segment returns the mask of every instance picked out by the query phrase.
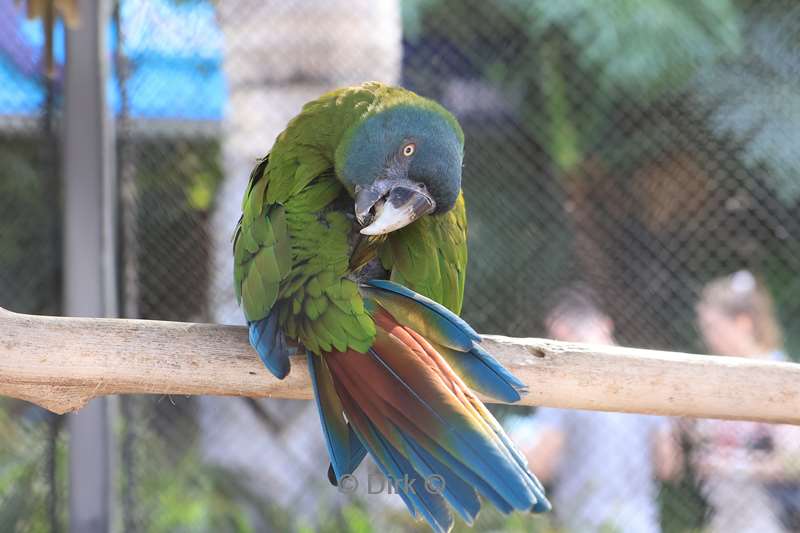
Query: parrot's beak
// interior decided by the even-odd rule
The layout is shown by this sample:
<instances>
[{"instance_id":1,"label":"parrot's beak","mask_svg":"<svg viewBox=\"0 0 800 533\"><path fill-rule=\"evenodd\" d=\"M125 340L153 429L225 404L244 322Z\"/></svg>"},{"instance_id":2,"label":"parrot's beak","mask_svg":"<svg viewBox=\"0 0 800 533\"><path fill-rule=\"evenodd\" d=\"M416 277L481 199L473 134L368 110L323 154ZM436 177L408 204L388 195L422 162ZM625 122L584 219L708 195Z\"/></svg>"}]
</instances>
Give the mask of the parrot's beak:
<instances>
[{"instance_id":1,"label":"parrot's beak","mask_svg":"<svg viewBox=\"0 0 800 533\"><path fill-rule=\"evenodd\" d=\"M359 231L365 235L379 235L388 233L406 226L421 217L435 210L436 204L425 185L408 180L377 180L372 186L356 188L355 214L359 223L366 226Z\"/></svg>"}]
</instances>

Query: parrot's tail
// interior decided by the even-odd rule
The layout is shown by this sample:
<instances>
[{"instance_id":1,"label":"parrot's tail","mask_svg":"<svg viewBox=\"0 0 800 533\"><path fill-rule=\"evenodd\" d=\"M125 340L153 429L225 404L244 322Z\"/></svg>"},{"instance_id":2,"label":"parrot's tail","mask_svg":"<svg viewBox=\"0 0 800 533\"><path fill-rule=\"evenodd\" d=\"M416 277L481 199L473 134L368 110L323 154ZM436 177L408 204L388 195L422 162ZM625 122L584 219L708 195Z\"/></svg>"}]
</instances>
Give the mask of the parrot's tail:
<instances>
[{"instance_id":1,"label":"parrot's tail","mask_svg":"<svg viewBox=\"0 0 800 533\"><path fill-rule=\"evenodd\" d=\"M506 401L518 399L522 384L487 353L477 346L478 336L465 322L438 304L391 282L373 281L361 292L377 304L372 312L377 328L376 342L367 354L351 351L326 353L322 358L309 354L309 363L334 475L337 480L353 472L368 451L414 515L424 517L435 531L449 531L453 524L453 516L445 502L449 503L468 524L472 524L480 509L479 493L504 513L516 510L542 512L551 509L541 485L528 469L526 461L510 441L499 424L465 383ZM463 373L464 381L452 370L451 364Z\"/></svg>"}]
</instances>

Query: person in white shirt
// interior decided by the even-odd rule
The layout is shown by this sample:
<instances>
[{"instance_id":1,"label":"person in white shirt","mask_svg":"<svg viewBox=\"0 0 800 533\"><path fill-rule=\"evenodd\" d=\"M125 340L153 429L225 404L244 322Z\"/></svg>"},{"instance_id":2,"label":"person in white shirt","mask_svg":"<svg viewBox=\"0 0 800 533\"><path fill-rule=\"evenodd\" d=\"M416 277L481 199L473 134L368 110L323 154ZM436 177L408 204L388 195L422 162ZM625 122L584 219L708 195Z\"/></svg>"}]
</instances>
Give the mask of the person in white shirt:
<instances>
[{"instance_id":1,"label":"person in white shirt","mask_svg":"<svg viewBox=\"0 0 800 533\"><path fill-rule=\"evenodd\" d=\"M667 418L633 414L540 408L531 419L522 423L531 437L523 448L532 468L543 482L551 486L549 493L558 525L568 532L656 533L661 532L657 499L659 488L656 478L672 478L680 467L677 442L673 438L673 426ZM614 344L612 320L598 307L589 289L578 286L557 292L545 322L550 337L556 340L600 344Z\"/></svg>"}]
</instances>

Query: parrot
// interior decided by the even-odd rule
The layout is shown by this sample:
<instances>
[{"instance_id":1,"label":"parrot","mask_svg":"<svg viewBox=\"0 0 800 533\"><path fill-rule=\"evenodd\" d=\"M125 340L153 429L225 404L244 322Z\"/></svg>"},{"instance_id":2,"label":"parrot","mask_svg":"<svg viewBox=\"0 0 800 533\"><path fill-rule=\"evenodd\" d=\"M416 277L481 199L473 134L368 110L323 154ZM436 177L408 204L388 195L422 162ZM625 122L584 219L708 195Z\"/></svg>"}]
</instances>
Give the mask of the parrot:
<instances>
[{"instance_id":1,"label":"parrot","mask_svg":"<svg viewBox=\"0 0 800 533\"><path fill-rule=\"evenodd\" d=\"M266 367L278 380L288 376L291 355L305 356L330 464L327 476L334 485L353 473L368 453L388 480L406 480L413 490L397 490L413 517L425 519L434 532L448 532L454 526L454 511L470 526L479 514L482 497L504 513L515 511L545 512L551 509L542 487L522 455L475 392L506 402L518 401L528 388L481 347L481 336L459 316L463 301L467 255L466 211L461 185L465 137L457 119L440 104L406 89L377 82L368 83L334 90L304 105L252 170L233 237L235 294L248 325L249 341ZM425 490L422 482L435 476L440 490Z\"/></svg>"}]
</instances>

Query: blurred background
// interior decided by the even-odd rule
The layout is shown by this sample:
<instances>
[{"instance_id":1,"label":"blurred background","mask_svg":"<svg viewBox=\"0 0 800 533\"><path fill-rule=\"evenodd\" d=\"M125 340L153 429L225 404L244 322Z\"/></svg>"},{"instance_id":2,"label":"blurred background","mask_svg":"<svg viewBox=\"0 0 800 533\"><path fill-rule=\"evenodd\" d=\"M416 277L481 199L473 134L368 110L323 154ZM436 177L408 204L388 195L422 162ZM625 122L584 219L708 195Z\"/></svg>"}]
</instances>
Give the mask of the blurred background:
<instances>
[{"instance_id":1,"label":"blurred background","mask_svg":"<svg viewBox=\"0 0 800 533\"><path fill-rule=\"evenodd\" d=\"M470 253L464 316L480 333L544 337L549 303L560 288L582 284L613 323L615 340L622 345L701 353L712 351L698 324L696 307L708 282L726 275L735 293L759 285L774 305L783 340L768 348L791 360L800 356L800 7L794 0L621 1L471 0L155 0L79 1L80 23L71 30L64 25L75 18L73 1L34 3L40 18L28 19L24 2L0 0L0 305L15 312L42 314L102 314L132 318L242 323L233 298L230 238L249 171L301 105L329 89L373 79L398 84L440 101L458 117L466 133L464 184L469 220ZM4 399L0 403L0 531L75 531L87 467L100 468L109 497L97 512L108 530L123 532L380 531L417 529L396 501L367 494L341 495L326 480L327 460L315 410L309 402L239 399L132 396L105 400L87 432L28 403ZM705 463L690 460L698 444L689 421L663 421L682 459L674 474L654 482L655 532L718 531L714 518L721 516ZM800 519L800 487L790 474L764 480L773 529L751 529L744 521L726 531L794 531ZM534 519L485 511L475 527L484 531L572 531L555 516ZM495 412L533 447L539 422L531 409L498 407ZM102 189L73 187L90 158L97 159ZM104 259L95 276L80 272L70 262L101 249ZM70 217L90 213L99 234L69 233ZM104 288L94 307L83 307L74 281ZM624 459L631 441L625 431L609 427L612 451ZM598 531L643 531L632 512ZM768 455L781 438L773 437L743 446ZM86 439L104 443L104 454L80 458ZM608 470L605 483L622 490L630 478ZM743 510L753 501L744 492L727 500ZM754 428L725 426L733 440ZM99 95L81 94L94 83Z\"/></svg>"}]
</instances>

